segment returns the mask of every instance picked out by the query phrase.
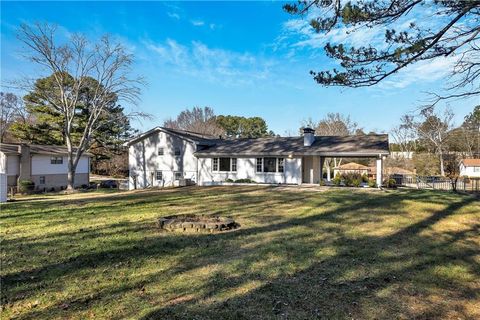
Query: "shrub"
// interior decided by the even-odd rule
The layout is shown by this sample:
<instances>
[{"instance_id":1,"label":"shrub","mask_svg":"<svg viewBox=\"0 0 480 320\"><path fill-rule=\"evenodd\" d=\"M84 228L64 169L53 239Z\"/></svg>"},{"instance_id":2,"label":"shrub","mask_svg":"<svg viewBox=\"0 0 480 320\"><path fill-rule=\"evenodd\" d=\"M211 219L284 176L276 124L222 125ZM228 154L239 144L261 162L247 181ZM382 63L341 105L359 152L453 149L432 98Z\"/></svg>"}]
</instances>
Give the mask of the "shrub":
<instances>
[{"instance_id":1,"label":"shrub","mask_svg":"<svg viewBox=\"0 0 480 320\"><path fill-rule=\"evenodd\" d=\"M368 181L368 186L372 188L376 188L377 186L377 184L375 180L371 179Z\"/></svg>"},{"instance_id":2,"label":"shrub","mask_svg":"<svg viewBox=\"0 0 480 320\"><path fill-rule=\"evenodd\" d=\"M346 186L354 186L354 181L357 180L361 183L362 179L361 175L359 173L355 172L348 172L350 173L346 173L342 174L341 178L342 178Z\"/></svg>"},{"instance_id":3,"label":"shrub","mask_svg":"<svg viewBox=\"0 0 480 320\"><path fill-rule=\"evenodd\" d=\"M22 193L26 193L30 192L34 190L35 184L33 181L27 180L23 180L19 181L19 192Z\"/></svg>"},{"instance_id":4,"label":"shrub","mask_svg":"<svg viewBox=\"0 0 480 320\"><path fill-rule=\"evenodd\" d=\"M362 179L353 179L352 181L352 185L355 187L360 187L361 183L362 183Z\"/></svg>"},{"instance_id":5,"label":"shrub","mask_svg":"<svg viewBox=\"0 0 480 320\"><path fill-rule=\"evenodd\" d=\"M337 173L332 181L335 186L340 186L341 182L341 178L340 174Z\"/></svg>"},{"instance_id":6,"label":"shrub","mask_svg":"<svg viewBox=\"0 0 480 320\"><path fill-rule=\"evenodd\" d=\"M238 179L233 182L237 183L255 183L255 181L251 179L245 178L247 179Z\"/></svg>"},{"instance_id":7,"label":"shrub","mask_svg":"<svg viewBox=\"0 0 480 320\"><path fill-rule=\"evenodd\" d=\"M369 180L368 176L365 172L362 176L362 182L366 182L366 184Z\"/></svg>"},{"instance_id":8,"label":"shrub","mask_svg":"<svg viewBox=\"0 0 480 320\"><path fill-rule=\"evenodd\" d=\"M320 179L319 185L321 186L325 186L326 184L324 180L322 179Z\"/></svg>"},{"instance_id":9,"label":"shrub","mask_svg":"<svg viewBox=\"0 0 480 320\"><path fill-rule=\"evenodd\" d=\"M228 177L225 181L225 182L232 183L234 182L234 180L229 178Z\"/></svg>"},{"instance_id":10,"label":"shrub","mask_svg":"<svg viewBox=\"0 0 480 320\"><path fill-rule=\"evenodd\" d=\"M383 184L384 184L385 187L390 188L396 188L396 181L397 180L389 178L391 179L389 179L385 180Z\"/></svg>"}]
</instances>

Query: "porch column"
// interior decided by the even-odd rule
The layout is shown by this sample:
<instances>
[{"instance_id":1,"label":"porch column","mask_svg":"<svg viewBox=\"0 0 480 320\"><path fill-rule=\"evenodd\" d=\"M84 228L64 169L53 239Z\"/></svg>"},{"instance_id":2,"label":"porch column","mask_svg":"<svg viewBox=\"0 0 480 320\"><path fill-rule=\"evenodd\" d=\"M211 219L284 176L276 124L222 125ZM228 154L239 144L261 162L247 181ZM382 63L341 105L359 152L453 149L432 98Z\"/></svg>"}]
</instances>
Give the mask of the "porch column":
<instances>
[{"instance_id":1,"label":"porch column","mask_svg":"<svg viewBox=\"0 0 480 320\"><path fill-rule=\"evenodd\" d=\"M378 159L377 157L376 164L376 183L378 188L380 188L382 184L383 178L382 174L383 172L383 160L381 154Z\"/></svg>"},{"instance_id":2,"label":"porch column","mask_svg":"<svg viewBox=\"0 0 480 320\"><path fill-rule=\"evenodd\" d=\"M320 177L319 182L320 184L323 180L323 170L324 162L325 158L324 157L320 157Z\"/></svg>"},{"instance_id":3,"label":"porch column","mask_svg":"<svg viewBox=\"0 0 480 320\"><path fill-rule=\"evenodd\" d=\"M327 181L330 182L331 180L330 164L331 158L330 161L327 162Z\"/></svg>"}]
</instances>

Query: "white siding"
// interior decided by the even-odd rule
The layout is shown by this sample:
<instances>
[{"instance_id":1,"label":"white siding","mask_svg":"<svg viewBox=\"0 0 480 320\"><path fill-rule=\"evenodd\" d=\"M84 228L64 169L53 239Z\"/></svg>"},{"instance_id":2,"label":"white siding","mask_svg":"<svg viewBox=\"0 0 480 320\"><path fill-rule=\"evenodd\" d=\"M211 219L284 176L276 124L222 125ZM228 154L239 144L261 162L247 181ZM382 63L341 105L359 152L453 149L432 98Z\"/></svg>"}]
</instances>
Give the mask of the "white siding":
<instances>
[{"instance_id":1,"label":"white siding","mask_svg":"<svg viewBox=\"0 0 480 320\"><path fill-rule=\"evenodd\" d=\"M144 188L154 186L171 186L175 184L174 172L182 172L184 178L197 182L197 158L193 155L196 147L194 143L185 140L173 135L167 134L163 132L156 132L136 143L129 146L129 189L135 189L135 179L137 188ZM162 171L163 181L156 181L156 171ZM174 156L175 148L180 148L180 156ZM164 154L158 156L158 149L163 148Z\"/></svg>"},{"instance_id":2,"label":"white siding","mask_svg":"<svg viewBox=\"0 0 480 320\"><path fill-rule=\"evenodd\" d=\"M7 200L7 188L8 190L7 183L7 177L5 173L0 173L0 202L6 202Z\"/></svg>"},{"instance_id":3,"label":"white siding","mask_svg":"<svg viewBox=\"0 0 480 320\"><path fill-rule=\"evenodd\" d=\"M7 188L8 190L7 183L7 177L6 173L7 167L7 156L2 152L0 152L0 202L6 202L7 200Z\"/></svg>"},{"instance_id":4,"label":"white siding","mask_svg":"<svg viewBox=\"0 0 480 320\"><path fill-rule=\"evenodd\" d=\"M480 177L480 172L475 172L475 167L471 166L464 167L463 162L460 166L460 176L476 177Z\"/></svg>"},{"instance_id":5,"label":"white siding","mask_svg":"<svg viewBox=\"0 0 480 320\"><path fill-rule=\"evenodd\" d=\"M66 156L63 156L63 164L51 164L51 155L33 155L31 161L32 171L31 175L54 174L67 174L68 170L68 161ZM76 173L89 173L89 160L88 156L82 156L79 161L76 169Z\"/></svg>"},{"instance_id":6,"label":"white siding","mask_svg":"<svg viewBox=\"0 0 480 320\"><path fill-rule=\"evenodd\" d=\"M7 175L10 176L15 176L19 175L19 168L20 164L19 157L18 155L11 155L7 156Z\"/></svg>"},{"instance_id":7,"label":"white siding","mask_svg":"<svg viewBox=\"0 0 480 320\"><path fill-rule=\"evenodd\" d=\"M6 174L7 172L7 155L2 152L0 152L0 173Z\"/></svg>"},{"instance_id":8,"label":"white siding","mask_svg":"<svg viewBox=\"0 0 480 320\"><path fill-rule=\"evenodd\" d=\"M227 179L237 180L238 179L251 179L258 183L287 184L301 184L301 158L284 158L284 173L268 173L256 172L256 157L251 158L239 157L237 159L237 172L214 172L212 169L212 158L199 158L199 185L207 185L225 181Z\"/></svg>"}]
</instances>

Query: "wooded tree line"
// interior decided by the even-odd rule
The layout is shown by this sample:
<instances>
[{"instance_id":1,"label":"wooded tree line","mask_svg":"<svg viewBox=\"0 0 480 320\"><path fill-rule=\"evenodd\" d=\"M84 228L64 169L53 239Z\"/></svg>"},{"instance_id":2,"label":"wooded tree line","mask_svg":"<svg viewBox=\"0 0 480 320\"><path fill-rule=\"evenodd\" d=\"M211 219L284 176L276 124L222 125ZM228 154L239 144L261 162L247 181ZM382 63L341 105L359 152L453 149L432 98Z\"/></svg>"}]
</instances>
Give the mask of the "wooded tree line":
<instances>
[{"instance_id":1,"label":"wooded tree line","mask_svg":"<svg viewBox=\"0 0 480 320\"><path fill-rule=\"evenodd\" d=\"M183 111L174 119L167 119L162 126L169 128L178 129L195 132L219 138L220 137L227 139L236 138L255 138L266 137L275 135L273 131L269 130L266 121L260 117L248 117L229 115L216 115L212 107L195 107Z\"/></svg>"},{"instance_id":2,"label":"wooded tree line","mask_svg":"<svg viewBox=\"0 0 480 320\"><path fill-rule=\"evenodd\" d=\"M391 132L391 136L393 143L391 143L391 151L398 151L407 153L414 152L414 160L421 174L430 175L434 175L438 174L445 176L456 174L459 172L452 172L453 167L458 168L459 162L462 158L480 157L480 105L473 108L471 113L465 116L464 120L459 126L455 126L453 121L454 115L453 111L449 108L439 111L433 107L428 107L413 115L411 114L404 115L401 119L400 124L393 128Z\"/></svg>"}]
</instances>

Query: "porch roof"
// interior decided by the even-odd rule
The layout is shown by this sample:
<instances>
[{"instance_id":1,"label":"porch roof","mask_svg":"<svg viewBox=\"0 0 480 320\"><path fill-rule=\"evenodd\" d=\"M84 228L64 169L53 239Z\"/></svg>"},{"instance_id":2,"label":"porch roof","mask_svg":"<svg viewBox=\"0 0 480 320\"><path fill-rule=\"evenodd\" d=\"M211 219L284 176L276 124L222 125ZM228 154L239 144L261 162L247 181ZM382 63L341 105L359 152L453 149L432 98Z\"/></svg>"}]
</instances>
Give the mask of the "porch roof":
<instances>
[{"instance_id":1,"label":"porch roof","mask_svg":"<svg viewBox=\"0 0 480 320\"><path fill-rule=\"evenodd\" d=\"M217 140L215 145L199 150L195 153L198 157L217 156L225 156L276 155L280 156L297 155L307 155L357 157L373 157L389 154L388 135L384 134L374 134L370 135L340 136L316 136L314 143L310 146L304 146L304 137L276 137L247 139Z\"/></svg>"}]
</instances>

